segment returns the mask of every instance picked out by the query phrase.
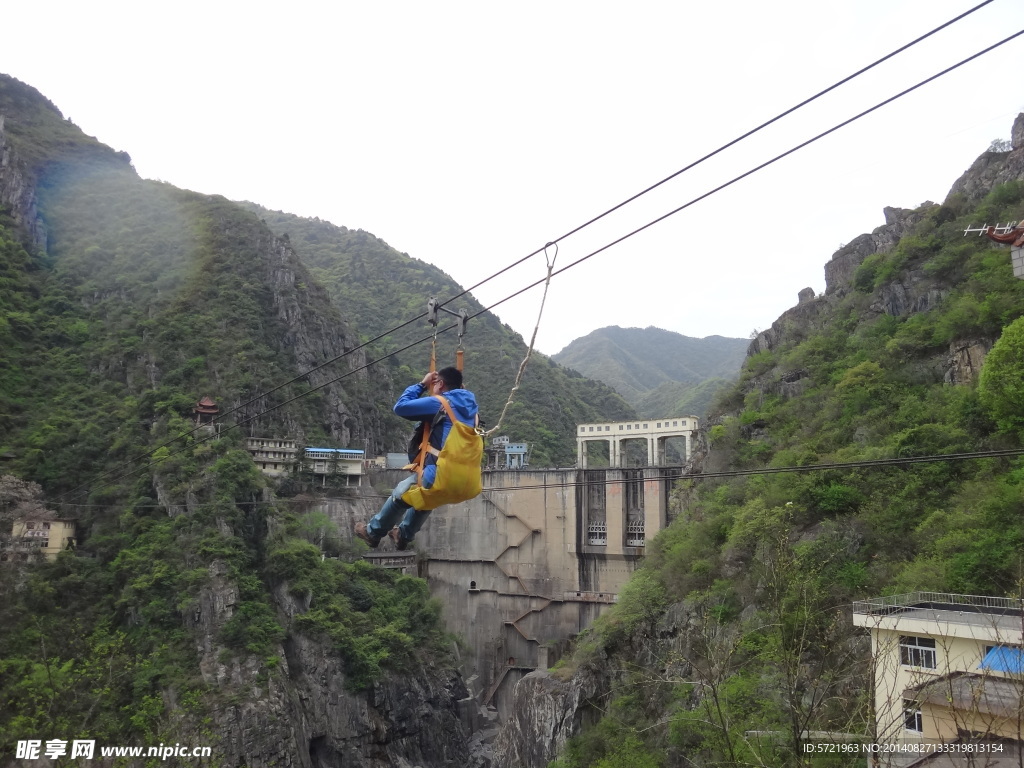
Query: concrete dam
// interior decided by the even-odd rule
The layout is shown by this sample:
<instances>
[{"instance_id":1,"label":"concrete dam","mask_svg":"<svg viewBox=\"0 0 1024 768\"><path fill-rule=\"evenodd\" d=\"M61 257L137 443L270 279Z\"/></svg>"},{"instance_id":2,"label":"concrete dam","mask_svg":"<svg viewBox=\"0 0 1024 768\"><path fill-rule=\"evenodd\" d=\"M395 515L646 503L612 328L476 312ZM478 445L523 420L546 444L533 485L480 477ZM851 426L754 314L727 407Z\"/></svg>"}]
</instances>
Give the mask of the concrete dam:
<instances>
[{"instance_id":1,"label":"concrete dam","mask_svg":"<svg viewBox=\"0 0 1024 768\"><path fill-rule=\"evenodd\" d=\"M613 602L644 554L646 541L669 523L668 500L671 487L682 474L681 466L638 468L494 471L484 472L484 491L474 500L437 509L417 537L415 551L398 552L382 549L367 556L384 567L398 567L427 579L431 594L442 601L445 621L468 645L461 662L469 686L480 703L496 707L500 717L509 711L513 684L534 669L546 669L557 661L573 636L589 626L602 611Z\"/></svg>"}]
</instances>

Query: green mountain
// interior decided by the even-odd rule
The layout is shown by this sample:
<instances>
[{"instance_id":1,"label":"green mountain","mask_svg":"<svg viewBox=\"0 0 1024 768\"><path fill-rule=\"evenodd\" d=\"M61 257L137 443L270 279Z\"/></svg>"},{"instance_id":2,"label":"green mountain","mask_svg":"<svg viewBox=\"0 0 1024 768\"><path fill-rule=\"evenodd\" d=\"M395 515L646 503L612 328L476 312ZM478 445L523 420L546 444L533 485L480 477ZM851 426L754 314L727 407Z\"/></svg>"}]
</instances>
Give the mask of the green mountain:
<instances>
[{"instance_id":1,"label":"green mountain","mask_svg":"<svg viewBox=\"0 0 1024 768\"><path fill-rule=\"evenodd\" d=\"M732 382L728 379L720 378L710 378L698 383L678 382L664 382L655 389L644 394L636 404L638 414L642 417L656 418L660 415L687 415L692 414L702 418L706 416L717 393Z\"/></svg>"},{"instance_id":2,"label":"green mountain","mask_svg":"<svg viewBox=\"0 0 1024 768\"><path fill-rule=\"evenodd\" d=\"M32 87L0 74L0 540L0 754L13 755L19 738L94 739L100 744L216 743L220 764L371 765L346 741L349 731L381 735L374 764L439 765L437 755L466 763L467 735L456 703L469 695L453 667L452 644L422 580L369 565L293 478L282 489L270 487L244 448L247 436L288 436L303 444L364 447L371 455L404 448L409 426L390 412L400 388L422 376L430 345L373 364L373 358L424 335L421 328L362 349L363 340L422 312L427 298L461 292L442 272L395 252L367 233L265 212L137 177L129 157L85 135ZM533 464L573 461L575 421L630 417L633 410L610 389L537 356L505 425L512 436L533 443ZM526 345L492 315L472 320L466 373L492 425L506 400ZM81 550L43 563L11 533L15 518L73 519ZM215 400L223 417L217 439L193 426L193 408L204 395ZM354 489L344 501L350 518L380 503ZM307 231L325 240L306 252ZM455 346L448 333L441 363ZM458 307L481 309L469 296Z\"/></svg>"},{"instance_id":3,"label":"green mountain","mask_svg":"<svg viewBox=\"0 0 1024 768\"><path fill-rule=\"evenodd\" d=\"M653 327L643 329L612 326L596 330L572 342L553 357L555 361L611 386L636 408L640 416L654 417L668 415L704 415L715 385L704 383L714 379L734 379L749 346L750 340L714 336L698 339Z\"/></svg>"},{"instance_id":4,"label":"green mountain","mask_svg":"<svg viewBox=\"0 0 1024 768\"><path fill-rule=\"evenodd\" d=\"M694 475L677 486L670 515L675 521L648 547L647 556L612 610L601 617L553 679L530 690L536 711L556 710L561 740L569 739L555 766L622 765L646 766L803 765L802 733L873 733L871 643L851 622L850 602L916 590L1020 598L1024 567L1024 280L1013 276L1009 248L976 236L964 238L965 229L985 222L1024 221L1024 114L1014 123L1012 151L985 151L940 204L927 203L915 210L885 209L886 225L853 240L827 262L825 295L804 299L753 340L738 381L721 394L706 423ZM545 743L552 719L523 712L516 729L521 744Z\"/></svg>"},{"instance_id":5,"label":"green mountain","mask_svg":"<svg viewBox=\"0 0 1024 768\"><path fill-rule=\"evenodd\" d=\"M440 269L399 252L369 233L243 203L274 231L285 237L302 261L366 340L389 334L374 344L376 354L400 350L430 335L431 328L425 319L404 325L423 314L431 297L442 301L462 293L462 288ZM635 411L601 380L566 369L534 351L519 391L501 426L502 433L530 443L532 466L566 466L575 463L575 425L582 422L633 418ZM489 312L469 320L463 339L466 385L478 395L487 428L494 427L508 399L527 348L521 337ZM424 344L395 354L388 362L395 380L412 384L421 378L430 361L430 344ZM452 365L459 341L454 330L438 335L437 366ZM484 309L470 294L446 306L452 311L466 310L472 318ZM441 313L439 328L451 327L454 319Z\"/></svg>"},{"instance_id":6,"label":"green mountain","mask_svg":"<svg viewBox=\"0 0 1024 768\"><path fill-rule=\"evenodd\" d=\"M5 350L0 376L0 413L3 448L17 455L11 469L52 492L64 492L137 455L162 439L170 421L191 418L191 406L202 396L211 395L247 434L286 434L303 440L368 441L371 451L399 435L383 418L382 388L357 369L366 361L354 348L352 333L303 265L256 217L222 198L199 195L138 178L126 154L116 152L83 135L30 87L4 77L0 82L4 148L9 161L4 170L5 257L0 340ZM328 369L302 377L301 373L346 354ZM316 396L293 399L319 385Z\"/></svg>"}]
</instances>

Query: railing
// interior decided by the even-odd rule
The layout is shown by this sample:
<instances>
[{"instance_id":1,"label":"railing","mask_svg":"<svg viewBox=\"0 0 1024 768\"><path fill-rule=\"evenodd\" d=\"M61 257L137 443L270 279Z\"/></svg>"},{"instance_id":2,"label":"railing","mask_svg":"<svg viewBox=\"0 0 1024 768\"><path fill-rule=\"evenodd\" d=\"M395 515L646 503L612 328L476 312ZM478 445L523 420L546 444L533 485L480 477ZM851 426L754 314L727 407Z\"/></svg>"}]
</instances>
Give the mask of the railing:
<instances>
[{"instance_id":1,"label":"railing","mask_svg":"<svg viewBox=\"0 0 1024 768\"><path fill-rule=\"evenodd\" d=\"M1021 611L1024 606L1024 601L1018 598L1010 598L921 591L853 602L853 614L866 614L889 613L899 609L912 607L923 604L935 604L959 606L997 611Z\"/></svg>"}]
</instances>

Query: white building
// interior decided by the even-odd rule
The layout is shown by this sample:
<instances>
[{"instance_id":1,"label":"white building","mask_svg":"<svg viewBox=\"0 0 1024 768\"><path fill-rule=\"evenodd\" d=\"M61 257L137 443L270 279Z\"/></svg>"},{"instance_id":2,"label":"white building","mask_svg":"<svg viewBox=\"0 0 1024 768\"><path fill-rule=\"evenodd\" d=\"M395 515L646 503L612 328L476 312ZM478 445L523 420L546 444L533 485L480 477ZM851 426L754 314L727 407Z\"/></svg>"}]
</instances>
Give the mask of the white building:
<instances>
[{"instance_id":1,"label":"white building","mask_svg":"<svg viewBox=\"0 0 1024 768\"><path fill-rule=\"evenodd\" d=\"M1024 698L1024 604L1018 599L924 592L918 592L853 603L853 623L868 630L871 636L876 737L879 742L921 744L1003 739L1020 740L1022 736L1022 702ZM914 757L913 752L900 757Z\"/></svg>"},{"instance_id":2,"label":"white building","mask_svg":"<svg viewBox=\"0 0 1024 768\"><path fill-rule=\"evenodd\" d=\"M665 466L665 446L668 439L678 437L685 439L684 460L688 459L691 453L692 438L699 426L698 417L692 415L685 417L676 417L656 419L639 419L622 422L607 422L577 425L577 467L587 469L587 443L596 441L608 443L609 449L609 467L624 467L624 443L631 440L643 440L646 444L647 466Z\"/></svg>"},{"instance_id":3,"label":"white building","mask_svg":"<svg viewBox=\"0 0 1024 768\"><path fill-rule=\"evenodd\" d=\"M54 560L60 551L76 549L76 521L71 519L58 519L20 519L13 522L10 546L0 554L0 559L28 559L32 553L38 551L49 560Z\"/></svg>"},{"instance_id":4,"label":"white building","mask_svg":"<svg viewBox=\"0 0 1024 768\"><path fill-rule=\"evenodd\" d=\"M512 442L508 436L493 437L491 447L485 449L486 459L486 468L499 470L506 469L522 469L528 465L528 444L524 442Z\"/></svg>"},{"instance_id":5,"label":"white building","mask_svg":"<svg viewBox=\"0 0 1024 768\"><path fill-rule=\"evenodd\" d=\"M278 477L288 474L292 469L297 461L298 451L295 440L287 438L259 438L249 437L247 441L247 449L263 474L273 477Z\"/></svg>"},{"instance_id":6,"label":"white building","mask_svg":"<svg viewBox=\"0 0 1024 768\"><path fill-rule=\"evenodd\" d=\"M363 474L364 468L364 451L353 449L315 448L306 448L304 455L304 467L315 474L325 476L334 474L346 476L346 483L349 476L359 476Z\"/></svg>"}]
</instances>

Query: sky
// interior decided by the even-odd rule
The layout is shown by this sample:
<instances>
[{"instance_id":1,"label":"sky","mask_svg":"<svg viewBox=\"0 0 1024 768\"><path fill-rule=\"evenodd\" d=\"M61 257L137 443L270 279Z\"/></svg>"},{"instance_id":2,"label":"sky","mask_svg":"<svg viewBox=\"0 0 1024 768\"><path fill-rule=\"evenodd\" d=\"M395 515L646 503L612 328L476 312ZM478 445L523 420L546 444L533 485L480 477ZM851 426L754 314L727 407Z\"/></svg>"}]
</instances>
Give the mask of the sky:
<instances>
[{"instance_id":1,"label":"sky","mask_svg":"<svg viewBox=\"0 0 1024 768\"><path fill-rule=\"evenodd\" d=\"M1012 121L1024 108L1024 36L1003 46L619 243L606 246L776 156L1024 28L1024 2L995 0L966 18L569 237L565 234L816 93L975 6L981 0L630 0L557 0L410 2L182 0L173 4L92 0L36 0L4 7L0 71L34 86L89 135L130 155L140 176L370 232L400 251L437 266L467 288L558 239L555 270L585 259L552 279L535 345L549 355L596 328L654 326L693 336L749 337L796 303L801 288L824 292L824 265L841 245L884 224L883 209L943 200L952 184L995 139L1009 139ZM543 252L476 289L475 297L489 307L546 276ZM529 341L541 306L540 286L494 307L497 315Z\"/></svg>"}]
</instances>

